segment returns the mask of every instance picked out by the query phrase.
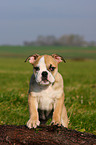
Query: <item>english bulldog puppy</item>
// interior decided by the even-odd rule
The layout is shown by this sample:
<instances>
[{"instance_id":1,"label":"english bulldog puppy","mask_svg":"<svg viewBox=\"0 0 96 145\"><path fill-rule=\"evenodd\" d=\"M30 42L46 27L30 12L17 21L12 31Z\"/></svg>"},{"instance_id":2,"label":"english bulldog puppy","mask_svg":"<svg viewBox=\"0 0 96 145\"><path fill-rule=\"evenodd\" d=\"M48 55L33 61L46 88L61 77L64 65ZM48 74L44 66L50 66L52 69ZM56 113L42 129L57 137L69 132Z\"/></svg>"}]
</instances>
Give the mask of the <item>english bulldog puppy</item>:
<instances>
[{"instance_id":1,"label":"english bulldog puppy","mask_svg":"<svg viewBox=\"0 0 96 145\"><path fill-rule=\"evenodd\" d=\"M40 125L40 119L44 120L47 119L50 114L51 113L52 115L52 121L51 123L55 125L61 125L65 127L68 127L68 119L66 109L64 103L64 94L63 79L61 75L58 71L58 64L63 61L65 62L65 60L60 56L56 54L50 55L43 55L41 56L37 54L36 54L29 56L25 61L25 62L29 61L33 66L33 74L30 81L29 90L28 101L30 117L29 121L27 123L27 127L30 128L35 128ZM52 114L51 112L53 111L53 113Z\"/></svg>"}]
</instances>

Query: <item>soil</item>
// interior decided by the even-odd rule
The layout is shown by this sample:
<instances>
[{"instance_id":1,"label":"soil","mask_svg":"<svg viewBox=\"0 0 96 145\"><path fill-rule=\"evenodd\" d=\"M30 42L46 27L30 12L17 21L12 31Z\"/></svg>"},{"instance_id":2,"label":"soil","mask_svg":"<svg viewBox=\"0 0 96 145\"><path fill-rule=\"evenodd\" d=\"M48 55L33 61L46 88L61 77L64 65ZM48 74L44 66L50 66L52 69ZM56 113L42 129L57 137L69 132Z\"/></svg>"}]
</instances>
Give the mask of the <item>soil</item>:
<instances>
[{"instance_id":1,"label":"soil","mask_svg":"<svg viewBox=\"0 0 96 145\"><path fill-rule=\"evenodd\" d=\"M62 127L60 127L52 125L50 126L42 125L39 127L35 129L29 129L25 126L23 125L19 126L11 125L0 125L0 145L60 145L80 145L96 145L96 135L85 133L80 132L73 130Z\"/></svg>"}]
</instances>

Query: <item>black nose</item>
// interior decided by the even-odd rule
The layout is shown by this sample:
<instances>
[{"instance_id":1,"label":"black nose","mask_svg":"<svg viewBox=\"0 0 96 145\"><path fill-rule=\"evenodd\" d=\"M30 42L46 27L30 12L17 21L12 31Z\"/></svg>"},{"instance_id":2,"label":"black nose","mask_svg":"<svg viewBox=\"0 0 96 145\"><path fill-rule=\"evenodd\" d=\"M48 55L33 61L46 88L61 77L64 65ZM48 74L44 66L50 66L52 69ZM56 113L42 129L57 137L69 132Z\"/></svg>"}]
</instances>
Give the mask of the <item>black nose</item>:
<instances>
[{"instance_id":1,"label":"black nose","mask_svg":"<svg viewBox=\"0 0 96 145\"><path fill-rule=\"evenodd\" d=\"M47 78L48 73L45 71L42 72L42 77Z\"/></svg>"}]
</instances>

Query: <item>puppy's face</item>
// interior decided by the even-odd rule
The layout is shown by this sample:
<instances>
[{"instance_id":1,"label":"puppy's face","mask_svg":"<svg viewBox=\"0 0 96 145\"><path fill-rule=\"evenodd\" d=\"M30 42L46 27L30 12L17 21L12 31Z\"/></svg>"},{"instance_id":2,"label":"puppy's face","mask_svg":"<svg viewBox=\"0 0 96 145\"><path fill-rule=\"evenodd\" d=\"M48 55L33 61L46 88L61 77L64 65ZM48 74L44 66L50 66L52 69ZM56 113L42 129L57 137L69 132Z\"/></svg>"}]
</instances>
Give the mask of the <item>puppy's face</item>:
<instances>
[{"instance_id":1,"label":"puppy's face","mask_svg":"<svg viewBox=\"0 0 96 145\"><path fill-rule=\"evenodd\" d=\"M34 73L36 80L36 82L40 84L41 85L49 85L50 83L54 83L55 79L55 76L58 70L58 66L57 63L54 58L51 57L53 56L46 55L42 56L38 57L38 58L34 63L33 65L34 69Z\"/></svg>"},{"instance_id":2,"label":"puppy's face","mask_svg":"<svg viewBox=\"0 0 96 145\"><path fill-rule=\"evenodd\" d=\"M59 64L62 60L62 57L55 54L51 56L50 55L46 55L40 56L36 54L31 56L30 56L25 60L27 61L28 59L30 63L33 64L33 70L35 77L36 82L41 85L46 85L53 84L55 81L55 77L57 73L58 69L58 62Z\"/></svg>"}]
</instances>

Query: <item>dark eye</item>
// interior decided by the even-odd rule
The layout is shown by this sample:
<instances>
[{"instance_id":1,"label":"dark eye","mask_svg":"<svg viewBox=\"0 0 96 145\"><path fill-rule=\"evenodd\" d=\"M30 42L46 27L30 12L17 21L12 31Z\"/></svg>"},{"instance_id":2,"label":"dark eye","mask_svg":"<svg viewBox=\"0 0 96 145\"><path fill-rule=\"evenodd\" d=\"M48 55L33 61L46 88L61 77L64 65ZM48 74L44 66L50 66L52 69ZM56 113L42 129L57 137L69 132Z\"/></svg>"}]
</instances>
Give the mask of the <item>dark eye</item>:
<instances>
[{"instance_id":1,"label":"dark eye","mask_svg":"<svg viewBox=\"0 0 96 145\"><path fill-rule=\"evenodd\" d=\"M34 67L35 70L38 71L41 69L38 67Z\"/></svg>"},{"instance_id":2,"label":"dark eye","mask_svg":"<svg viewBox=\"0 0 96 145\"><path fill-rule=\"evenodd\" d=\"M56 67L53 67L51 64L49 68L51 71L54 71Z\"/></svg>"}]
</instances>

